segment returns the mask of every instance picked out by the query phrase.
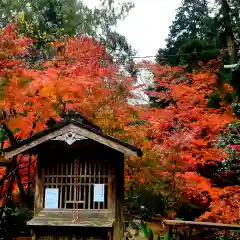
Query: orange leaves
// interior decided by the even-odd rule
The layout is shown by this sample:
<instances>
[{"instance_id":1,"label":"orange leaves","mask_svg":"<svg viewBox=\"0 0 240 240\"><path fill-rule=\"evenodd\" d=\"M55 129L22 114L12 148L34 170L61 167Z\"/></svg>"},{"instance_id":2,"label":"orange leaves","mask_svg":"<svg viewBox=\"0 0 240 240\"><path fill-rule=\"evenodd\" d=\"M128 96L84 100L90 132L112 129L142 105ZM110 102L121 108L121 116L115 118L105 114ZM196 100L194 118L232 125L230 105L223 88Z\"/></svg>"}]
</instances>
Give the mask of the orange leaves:
<instances>
[{"instance_id":1,"label":"orange leaves","mask_svg":"<svg viewBox=\"0 0 240 240\"><path fill-rule=\"evenodd\" d=\"M212 187L211 182L205 178L198 174L194 172L186 172L183 174L184 180L184 193L185 197L189 199L190 202L195 204L199 204L203 206L208 206L210 203L212 195L218 190L213 188Z\"/></svg>"},{"instance_id":2,"label":"orange leaves","mask_svg":"<svg viewBox=\"0 0 240 240\"><path fill-rule=\"evenodd\" d=\"M49 44L57 48L63 46L64 46L62 42L56 41L52 42Z\"/></svg>"},{"instance_id":3,"label":"orange leaves","mask_svg":"<svg viewBox=\"0 0 240 240\"><path fill-rule=\"evenodd\" d=\"M233 90L232 86L226 83L224 83L223 88L225 92L230 93L233 91Z\"/></svg>"},{"instance_id":4,"label":"orange leaves","mask_svg":"<svg viewBox=\"0 0 240 240\"><path fill-rule=\"evenodd\" d=\"M17 37L17 34L15 30L17 29L17 25L13 24L9 24L4 28L0 34L0 66L1 64L1 60L6 59L20 53L24 53L27 49L27 48L31 43L32 42L31 39ZM13 67L14 65L14 61L12 63Z\"/></svg>"},{"instance_id":5,"label":"orange leaves","mask_svg":"<svg viewBox=\"0 0 240 240\"><path fill-rule=\"evenodd\" d=\"M49 100L50 101L55 101L57 100L56 91L57 91L56 89L56 85L45 84L47 85L43 86L40 90L39 88L38 95L41 96L43 98L45 98Z\"/></svg>"},{"instance_id":6,"label":"orange leaves","mask_svg":"<svg viewBox=\"0 0 240 240\"><path fill-rule=\"evenodd\" d=\"M185 196L191 203L205 207L211 206L211 212L207 212L202 216L201 220L205 219L219 221L221 217L221 211L223 211L223 221L233 222L240 218L234 213L227 221L227 215L237 207L232 202L225 210L222 203L226 204L226 200L221 200L222 189L218 188L212 186L212 182L194 171L201 172L201 168L206 169L210 167L218 166L219 162L226 158L226 154L223 149L219 149L214 146L214 141L218 135L222 132L227 124L231 123L234 119L229 106L221 104L219 109L208 108L208 97L216 88L216 69L205 67L201 73L186 74L180 69L148 64L148 68L153 72L155 76L154 80L156 88L149 96L157 97L161 100L169 101L171 103L164 108L149 110L143 114L148 121L151 127L154 146L165 154L165 158L159 160L164 170L159 171L159 175L164 179L174 175L175 177L180 176L185 180L181 186ZM224 92L231 92L232 90L229 85L224 85ZM239 200L236 200L239 204Z\"/></svg>"},{"instance_id":7,"label":"orange leaves","mask_svg":"<svg viewBox=\"0 0 240 240\"><path fill-rule=\"evenodd\" d=\"M94 110L98 109L103 105L112 101L116 101L116 98L108 95L117 93L115 88L110 89L109 84L106 80L114 82L118 77L118 69L108 62L109 57L104 48L99 43L92 39L87 37L79 39L68 39L63 43L52 44L58 48L62 48L55 60L43 63L43 65L46 69L42 70L22 68L14 70L9 77L7 86L4 92L4 97L0 104L5 110L14 109L17 111L18 119L8 121L11 129L21 128L17 136L23 138L28 137L31 131L38 131L44 128L46 123L51 117L56 118L64 111L71 109L79 110L83 113L92 114ZM100 64L99 59L103 60L104 57L105 61ZM16 35L14 41L20 40ZM12 46L8 46L10 52ZM10 32L11 28L5 31ZM33 129L33 122L35 126Z\"/></svg>"},{"instance_id":8,"label":"orange leaves","mask_svg":"<svg viewBox=\"0 0 240 240\"><path fill-rule=\"evenodd\" d=\"M85 37L81 37L79 40L72 38L67 39L65 47L65 57L80 58L78 57L85 58L92 56L90 57L95 57L97 58L103 55L104 51L104 49L98 42L86 36Z\"/></svg>"},{"instance_id":9,"label":"orange leaves","mask_svg":"<svg viewBox=\"0 0 240 240\"><path fill-rule=\"evenodd\" d=\"M222 189L219 189L217 193L214 194L215 198L213 200L210 205L210 211L206 211L202 216L200 216L198 220L203 221L221 222L224 223L238 223L239 219L239 215L240 207L239 203L240 201L240 189L237 185L232 187L226 187Z\"/></svg>"},{"instance_id":10,"label":"orange leaves","mask_svg":"<svg viewBox=\"0 0 240 240\"><path fill-rule=\"evenodd\" d=\"M171 68L154 65L150 68L156 76L155 83L158 88L164 86L165 90L161 90L162 94L168 95L166 100L173 100L177 105L171 104L165 108L156 110L148 119L151 124L152 124L156 138L159 138L169 145L188 144L186 147L192 147L197 149L201 148L200 152L204 147L208 152L212 147L211 142L215 137L225 126L233 120L233 116L223 111L211 109L208 108L208 104L207 97L209 93L214 90L216 83L216 75L206 71L204 73L192 74L184 74L181 69L175 68ZM159 90L150 95L160 96ZM195 129L201 129L201 132L194 134Z\"/></svg>"},{"instance_id":11,"label":"orange leaves","mask_svg":"<svg viewBox=\"0 0 240 240\"><path fill-rule=\"evenodd\" d=\"M2 178L6 173L6 168L4 167L0 167L0 181Z\"/></svg>"},{"instance_id":12,"label":"orange leaves","mask_svg":"<svg viewBox=\"0 0 240 240\"><path fill-rule=\"evenodd\" d=\"M191 142L193 145L198 146L206 147L208 143L209 142L207 142L202 139L192 139Z\"/></svg>"},{"instance_id":13,"label":"orange leaves","mask_svg":"<svg viewBox=\"0 0 240 240\"><path fill-rule=\"evenodd\" d=\"M21 129L14 135L22 139L29 137L30 133L42 131L46 126L46 122L51 118L60 120L63 113L73 109L83 114L103 129L106 133L141 147L144 153L143 159L135 165L141 166L141 172L136 171L135 175L131 174L130 167L126 169L126 176L130 181L134 181L134 177L138 178L142 184L158 178L165 179L174 179L180 186L185 197L195 204L207 207L211 205L211 212L203 215L202 219L212 218L219 219L221 211L225 211L223 215L225 218L232 210L228 207L222 210L228 198L220 199L222 189L214 188L210 181L196 173L200 167L216 164L225 157L224 152L214 147L213 141L216 137L233 118L230 111L230 107L222 104L219 109L208 108L208 97L216 88L216 77L215 72L205 68L199 73L186 74L181 67L175 67L161 66L146 62L139 64L153 73L156 90L146 92L151 96L166 103L165 107L153 108L142 106L132 106L127 103L134 94L133 90L141 91L143 84L135 87L133 79L120 73L119 67L109 61L111 58L100 44L94 40L85 36L80 39L69 38L64 42L57 42L52 45L57 48L58 54L54 60L41 63L45 70L24 68L19 62L12 61L5 64L1 59L1 52L8 57L26 50L30 42L20 38L10 29L0 35L0 76L7 76L6 87L3 92L4 97L0 102L0 106L7 110L14 109L17 113L16 119L10 119L7 123L10 129ZM224 85L225 92L231 92L230 85ZM24 158L22 162L35 161L32 159ZM8 64L15 67L9 71ZM223 190L232 193L234 189ZM230 206L235 208L236 204L232 202ZM23 177L24 182L29 181ZM6 38L9 43L5 42Z\"/></svg>"}]
</instances>

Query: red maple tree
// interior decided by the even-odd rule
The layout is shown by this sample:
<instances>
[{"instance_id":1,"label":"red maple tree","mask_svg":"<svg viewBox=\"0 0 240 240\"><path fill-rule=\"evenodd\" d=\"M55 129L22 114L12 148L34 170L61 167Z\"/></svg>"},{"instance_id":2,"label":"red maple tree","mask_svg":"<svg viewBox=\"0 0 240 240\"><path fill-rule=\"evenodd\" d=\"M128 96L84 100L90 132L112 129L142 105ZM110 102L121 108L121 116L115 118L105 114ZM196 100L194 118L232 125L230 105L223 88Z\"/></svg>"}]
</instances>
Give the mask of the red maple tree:
<instances>
[{"instance_id":1,"label":"red maple tree","mask_svg":"<svg viewBox=\"0 0 240 240\"><path fill-rule=\"evenodd\" d=\"M14 112L16 117L4 119L10 129L15 132L15 138L23 139L46 128L46 124L49 119L61 121L63 114L71 110L79 112L100 126L103 131L116 137L134 144L142 148L144 155L142 159L132 159L133 169L126 162L125 183L140 182L144 184L155 179L172 179L175 187L181 189L184 198L190 203L203 206L208 210L198 220L206 220L228 222L237 222L239 218L236 209L238 209L238 187L218 188L212 185L212 180L202 174L202 170L212 166L217 166L226 156L222 149L215 147L214 141L219 133L224 130L226 124L234 120L229 106L221 101L219 109L208 107L208 96L216 90L217 82L218 60L211 62L207 66L203 66L200 72L188 74L180 67L173 67L161 66L150 63L143 63L142 67L152 72L154 76L155 89L145 92L150 96L166 100L169 104L164 108L137 106L128 104L129 97L133 97L134 80L128 76L121 73L111 57L100 44L93 39L85 36L80 39L68 39L64 42L53 43L59 52L56 57L48 61L43 61L40 69L27 68L22 61L17 60L25 55L32 42L28 39L18 37L10 25L0 36L0 53L4 52L3 57L0 61L0 76L8 83L2 87L2 97L0 104L5 113ZM231 86L225 84L221 94L232 91ZM29 161L27 156L24 164ZM24 176L24 170L19 174ZM147 165L151 162L151 168ZM22 181L27 182L28 178ZM3 174L5 170L1 170Z\"/></svg>"},{"instance_id":2,"label":"red maple tree","mask_svg":"<svg viewBox=\"0 0 240 240\"><path fill-rule=\"evenodd\" d=\"M189 74L184 72L184 69L179 67L167 67L147 63L147 68L153 72L154 76L155 90L148 92L149 95L162 99L169 100L170 104L164 108L155 108L143 113L143 116L151 126L152 140L154 142L156 151L161 152L164 157L159 159L161 168L159 174L168 179L174 175L177 187L181 189L182 197L189 203L203 207L208 210L197 220L208 221L219 221L227 223L236 223L239 219L239 211L238 202L239 196L238 192L239 186L233 187L219 188L214 185L208 172L213 168L218 166L220 162L226 158L227 154L224 150L216 147L215 142L218 135L226 129L226 125L237 119L235 119L228 104L221 102L219 108L209 107L209 96L217 90L217 75L219 63L217 59L202 67L201 71ZM231 85L225 84L220 93L222 98L232 90Z\"/></svg>"}]
</instances>

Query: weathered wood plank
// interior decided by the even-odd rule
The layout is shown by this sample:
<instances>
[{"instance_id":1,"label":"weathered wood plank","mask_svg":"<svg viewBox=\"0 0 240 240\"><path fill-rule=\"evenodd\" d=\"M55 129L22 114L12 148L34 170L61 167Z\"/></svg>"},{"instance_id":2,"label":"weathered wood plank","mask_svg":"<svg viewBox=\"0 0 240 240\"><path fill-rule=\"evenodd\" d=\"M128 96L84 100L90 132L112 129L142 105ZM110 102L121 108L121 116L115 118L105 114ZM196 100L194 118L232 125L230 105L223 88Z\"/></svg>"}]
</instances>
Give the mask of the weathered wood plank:
<instances>
[{"instance_id":1,"label":"weathered wood plank","mask_svg":"<svg viewBox=\"0 0 240 240\"><path fill-rule=\"evenodd\" d=\"M63 191L63 164L60 164L61 172L61 176L59 176L61 180L60 185L61 183L60 190L60 200L59 207L62 208L63 206L62 205Z\"/></svg>"},{"instance_id":2,"label":"weathered wood plank","mask_svg":"<svg viewBox=\"0 0 240 240\"><path fill-rule=\"evenodd\" d=\"M113 209L113 193L112 178L111 168L109 165L108 168L108 209Z\"/></svg>"},{"instance_id":3,"label":"weathered wood plank","mask_svg":"<svg viewBox=\"0 0 240 240\"><path fill-rule=\"evenodd\" d=\"M68 182L68 178L67 176L65 180L66 185L63 187L65 187L64 202L64 208L67 208L66 201L67 201L67 197L68 187L67 189ZM68 165L66 165L66 175L68 176Z\"/></svg>"},{"instance_id":4,"label":"weathered wood plank","mask_svg":"<svg viewBox=\"0 0 240 240\"><path fill-rule=\"evenodd\" d=\"M98 167L98 183L100 183L100 178L101 174L100 170L101 172L101 165L99 162ZM99 202L97 202L97 208L100 209L100 207L101 203Z\"/></svg>"},{"instance_id":5,"label":"weathered wood plank","mask_svg":"<svg viewBox=\"0 0 240 240\"><path fill-rule=\"evenodd\" d=\"M85 160L84 165L84 194L83 192L84 200L84 209L86 209L86 202L87 204L86 199L86 177L87 171L86 173L87 169L87 163Z\"/></svg>"},{"instance_id":6,"label":"weathered wood plank","mask_svg":"<svg viewBox=\"0 0 240 240\"><path fill-rule=\"evenodd\" d=\"M75 226L96 227L112 227L115 219L114 217L114 213L111 211L101 211L83 210L79 210L79 217L76 221L72 221L72 210L58 211L41 210L34 218L30 220L27 224L31 226Z\"/></svg>"},{"instance_id":7,"label":"weathered wood plank","mask_svg":"<svg viewBox=\"0 0 240 240\"><path fill-rule=\"evenodd\" d=\"M73 181L72 182L73 178L71 177L70 178L70 196L69 200L73 200L72 195ZM69 165L71 165L70 168L70 176L72 176L74 175L74 169L73 162Z\"/></svg>"},{"instance_id":8,"label":"weathered wood plank","mask_svg":"<svg viewBox=\"0 0 240 240\"><path fill-rule=\"evenodd\" d=\"M124 157L123 155L119 155L118 158L116 170L116 193L115 210L116 218L114 226L114 234L113 239L116 240L120 240L124 239L124 216L123 212L124 194Z\"/></svg>"},{"instance_id":9,"label":"weathered wood plank","mask_svg":"<svg viewBox=\"0 0 240 240\"><path fill-rule=\"evenodd\" d=\"M44 189L43 176L43 169L37 169L35 189L35 193L34 206L34 215L37 215L43 208L43 194Z\"/></svg>"},{"instance_id":10,"label":"weathered wood plank","mask_svg":"<svg viewBox=\"0 0 240 240\"><path fill-rule=\"evenodd\" d=\"M96 163L94 163L94 183L96 183ZM96 209L96 202L93 202L93 209Z\"/></svg>"},{"instance_id":11,"label":"weathered wood plank","mask_svg":"<svg viewBox=\"0 0 240 240\"><path fill-rule=\"evenodd\" d=\"M92 177L89 177L88 186L88 209L91 209L91 179ZM88 174L91 176L92 170L91 172L92 164L91 160L89 160L89 165Z\"/></svg>"}]
</instances>

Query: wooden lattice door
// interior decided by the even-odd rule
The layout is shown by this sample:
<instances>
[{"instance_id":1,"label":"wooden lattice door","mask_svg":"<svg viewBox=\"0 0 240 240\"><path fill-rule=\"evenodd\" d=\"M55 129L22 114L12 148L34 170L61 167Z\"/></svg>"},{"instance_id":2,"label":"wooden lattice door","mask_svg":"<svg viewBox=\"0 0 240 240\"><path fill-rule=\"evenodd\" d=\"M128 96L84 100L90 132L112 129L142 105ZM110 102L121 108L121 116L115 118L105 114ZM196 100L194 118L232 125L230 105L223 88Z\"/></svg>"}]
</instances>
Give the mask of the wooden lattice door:
<instances>
[{"instance_id":1,"label":"wooden lattice door","mask_svg":"<svg viewBox=\"0 0 240 240\"><path fill-rule=\"evenodd\" d=\"M73 162L67 163L63 163L57 164L51 167L45 167L43 175L44 177L44 188L59 188L59 209L73 209L76 207L79 209L83 209L100 210L109 209L110 201L108 196L112 189L112 173L111 168L109 163L92 160L83 160L76 158ZM93 196L94 194L94 184L104 184L104 202L94 202Z\"/></svg>"}]
</instances>

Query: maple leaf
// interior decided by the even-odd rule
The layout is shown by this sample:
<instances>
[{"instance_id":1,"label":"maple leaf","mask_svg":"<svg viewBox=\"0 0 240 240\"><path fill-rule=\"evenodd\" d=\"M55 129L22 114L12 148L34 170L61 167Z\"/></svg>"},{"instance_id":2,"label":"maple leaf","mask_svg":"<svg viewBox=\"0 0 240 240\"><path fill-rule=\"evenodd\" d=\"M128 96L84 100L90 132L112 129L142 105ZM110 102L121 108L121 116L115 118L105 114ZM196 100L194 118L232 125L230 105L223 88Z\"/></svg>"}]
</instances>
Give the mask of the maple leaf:
<instances>
[{"instance_id":1,"label":"maple leaf","mask_svg":"<svg viewBox=\"0 0 240 240\"><path fill-rule=\"evenodd\" d=\"M216 164L224 159L225 155L222 149L217 149L213 143L217 136L234 118L230 111L231 107L226 104L222 104L221 109L208 108L208 102L207 97L216 90L217 75L207 65L197 73L186 74L183 67L160 66L146 61L137 65L153 73L155 88L151 91L145 91L149 96L169 103L164 107L153 108L142 106L133 106L128 103L129 98L134 96L133 90L149 89L142 84L135 87L133 79L122 74L119 66L111 61L112 58L101 44L95 40L85 36L79 39L73 38L53 43L58 50L58 55L51 61L43 61L44 70L27 68L22 61L17 61L12 57L21 53L26 53L33 41L18 36L14 25L6 28L0 35L0 75L7 78L7 83L3 90L3 96L0 101L0 105L6 112L12 110L16 111L16 116L5 120L10 130L18 130L14 135L21 140L29 137L32 133L41 131L46 128L46 124L49 119L62 120L62 116L72 110L79 112L101 127L104 132L141 147L144 153L141 160L134 159L136 165L134 169L127 165L125 169L125 178L132 183L149 184L156 182L160 179L176 184L180 189L184 198L191 203L209 208L199 219L220 220L222 211L222 221L235 222L240 218L233 211L239 204L239 198L232 197L221 199L224 193L232 194L237 188L222 189L214 187L211 181L198 173L199 166L204 167ZM31 169L33 170L36 158L25 155L18 158L21 167L30 160L32 162ZM223 87L227 93L232 90L228 84ZM14 191L18 193L18 188L14 184ZM9 141L4 141L6 147ZM29 179L23 178L25 183ZM224 208L224 204L231 207ZM226 204L229 199L231 204ZM239 147L233 147L236 151ZM3 169L1 174L5 174ZM22 169L21 173L26 173Z\"/></svg>"}]
</instances>

